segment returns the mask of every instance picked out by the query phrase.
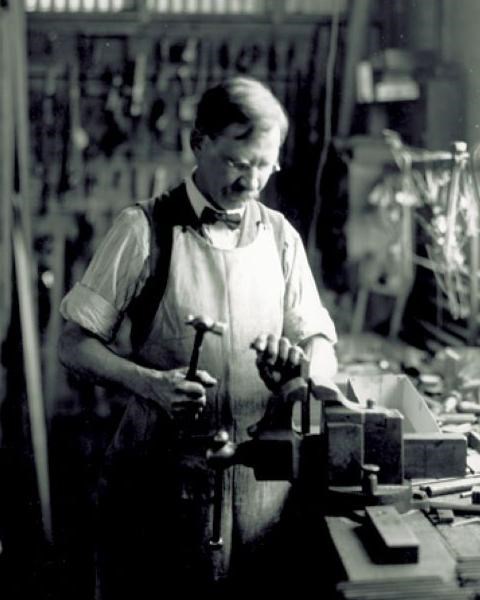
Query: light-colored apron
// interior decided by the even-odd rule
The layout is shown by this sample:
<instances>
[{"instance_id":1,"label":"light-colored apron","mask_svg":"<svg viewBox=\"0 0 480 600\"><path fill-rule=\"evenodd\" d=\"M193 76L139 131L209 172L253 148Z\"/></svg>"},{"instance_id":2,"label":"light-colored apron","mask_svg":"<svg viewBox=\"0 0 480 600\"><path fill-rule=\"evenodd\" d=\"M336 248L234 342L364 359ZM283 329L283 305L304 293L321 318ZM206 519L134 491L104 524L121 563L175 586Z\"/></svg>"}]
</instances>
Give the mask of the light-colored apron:
<instances>
[{"instance_id":1,"label":"light-colored apron","mask_svg":"<svg viewBox=\"0 0 480 600\"><path fill-rule=\"evenodd\" d=\"M282 334L284 292L285 286L280 257L271 227L268 223L260 223L255 237L250 243L230 250L216 248L192 228L174 228L171 264L166 289L153 323L151 332L139 353L140 360L163 370L188 365L193 345L195 330L185 324L188 315L203 315L229 324L223 336L205 334L198 368L206 370L218 380L218 385L208 391L206 408L189 433L195 435L212 431L221 426L229 432L231 440L238 443L249 439L246 429L262 417L270 393L259 377L255 363L255 353L249 346L260 333ZM240 573L243 559L261 545L280 520L289 488L287 482L257 482L250 467L238 466L227 469L224 476L222 522L223 548L212 550L208 543L212 530L213 502L213 473L206 463L202 449L198 453L193 449L177 460L182 482L179 500L182 505L184 528L180 525L177 533L185 539L186 556L198 556L210 570L213 580L224 578L233 567ZM127 409L123 423L132 422L139 417L134 401ZM191 544L197 549L192 554L188 548Z\"/></svg>"}]
</instances>

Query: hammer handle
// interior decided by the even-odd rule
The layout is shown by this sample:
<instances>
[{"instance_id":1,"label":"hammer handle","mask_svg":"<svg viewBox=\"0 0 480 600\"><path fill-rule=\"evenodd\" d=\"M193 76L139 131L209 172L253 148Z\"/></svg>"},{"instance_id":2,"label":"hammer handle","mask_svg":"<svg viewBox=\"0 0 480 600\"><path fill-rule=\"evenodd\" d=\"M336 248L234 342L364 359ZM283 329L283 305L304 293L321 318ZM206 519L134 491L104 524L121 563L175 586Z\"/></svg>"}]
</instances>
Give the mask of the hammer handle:
<instances>
[{"instance_id":1,"label":"hammer handle","mask_svg":"<svg viewBox=\"0 0 480 600\"><path fill-rule=\"evenodd\" d=\"M204 331L197 331L195 336L193 348L189 366L186 377L186 379L192 381L196 379L196 375L198 366L200 350L203 341Z\"/></svg>"}]
</instances>

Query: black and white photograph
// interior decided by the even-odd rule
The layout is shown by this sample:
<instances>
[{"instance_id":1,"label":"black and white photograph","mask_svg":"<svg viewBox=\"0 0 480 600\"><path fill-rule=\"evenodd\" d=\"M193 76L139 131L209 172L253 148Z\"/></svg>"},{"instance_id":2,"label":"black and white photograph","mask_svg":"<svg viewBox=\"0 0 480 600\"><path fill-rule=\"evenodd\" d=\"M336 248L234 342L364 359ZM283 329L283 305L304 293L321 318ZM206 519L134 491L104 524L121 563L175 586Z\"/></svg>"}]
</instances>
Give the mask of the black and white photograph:
<instances>
[{"instance_id":1,"label":"black and white photograph","mask_svg":"<svg viewBox=\"0 0 480 600\"><path fill-rule=\"evenodd\" d=\"M480 0L0 0L0 597L4 600L229 600L299 598L326 600L480 600L480 81Z\"/></svg>"}]
</instances>

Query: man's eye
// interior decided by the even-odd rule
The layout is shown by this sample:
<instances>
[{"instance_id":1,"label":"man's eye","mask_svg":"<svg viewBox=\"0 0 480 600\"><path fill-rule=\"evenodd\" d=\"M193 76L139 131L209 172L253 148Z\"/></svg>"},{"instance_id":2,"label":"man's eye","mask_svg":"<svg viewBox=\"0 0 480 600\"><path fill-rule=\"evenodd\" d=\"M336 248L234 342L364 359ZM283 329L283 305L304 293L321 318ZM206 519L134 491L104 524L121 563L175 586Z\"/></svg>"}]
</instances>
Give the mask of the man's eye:
<instances>
[{"instance_id":1,"label":"man's eye","mask_svg":"<svg viewBox=\"0 0 480 600\"><path fill-rule=\"evenodd\" d=\"M237 161L233 159L227 159L227 161L226 161L229 166L238 170L248 170L250 167L249 163L240 161Z\"/></svg>"},{"instance_id":2,"label":"man's eye","mask_svg":"<svg viewBox=\"0 0 480 600\"><path fill-rule=\"evenodd\" d=\"M233 159L229 158L225 158L225 164L230 168L240 173L246 173L255 168L263 172L268 172L272 173L276 172L281 169L277 163L272 164L270 163L265 163L251 164L246 161L240 161Z\"/></svg>"}]
</instances>

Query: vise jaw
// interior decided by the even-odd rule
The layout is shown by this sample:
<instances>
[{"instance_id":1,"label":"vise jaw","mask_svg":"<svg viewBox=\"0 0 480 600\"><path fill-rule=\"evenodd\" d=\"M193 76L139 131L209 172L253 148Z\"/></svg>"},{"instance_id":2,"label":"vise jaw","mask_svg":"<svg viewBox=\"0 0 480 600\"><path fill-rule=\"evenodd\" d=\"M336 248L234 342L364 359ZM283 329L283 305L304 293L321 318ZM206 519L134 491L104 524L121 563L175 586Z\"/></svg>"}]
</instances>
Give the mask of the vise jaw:
<instances>
[{"instance_id":1,"label":"vise jaw","mask_svg":"<svg viewBox=\"0 0 480 600\"><path fill-rule=\"evenodd\" d=\"M327 451L328 485L353 485L361 481L364 464L373 464L379 466L378 479L379 483L392 484L402 484L404 479L403 452L403 417L398 410L375 406L371 408L366 408L359 412L353 412L342 405L325 408L325 430Z\"/></svg>"}]
</instances>

